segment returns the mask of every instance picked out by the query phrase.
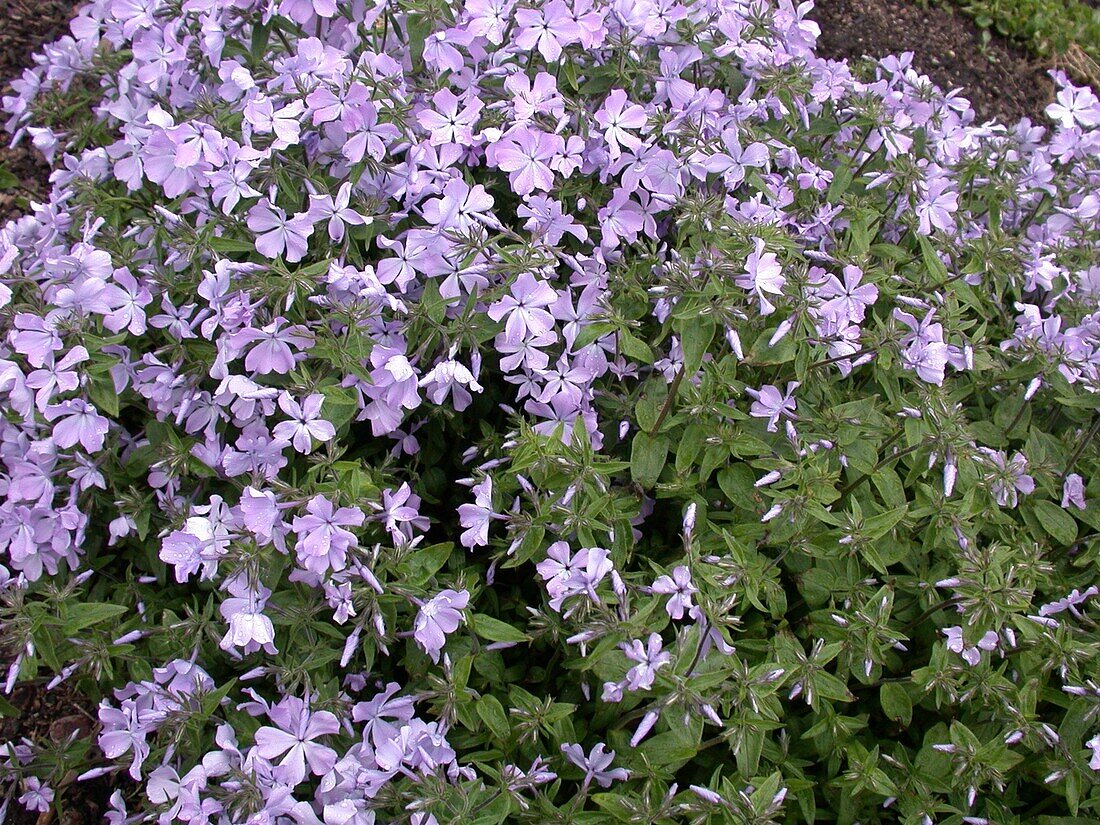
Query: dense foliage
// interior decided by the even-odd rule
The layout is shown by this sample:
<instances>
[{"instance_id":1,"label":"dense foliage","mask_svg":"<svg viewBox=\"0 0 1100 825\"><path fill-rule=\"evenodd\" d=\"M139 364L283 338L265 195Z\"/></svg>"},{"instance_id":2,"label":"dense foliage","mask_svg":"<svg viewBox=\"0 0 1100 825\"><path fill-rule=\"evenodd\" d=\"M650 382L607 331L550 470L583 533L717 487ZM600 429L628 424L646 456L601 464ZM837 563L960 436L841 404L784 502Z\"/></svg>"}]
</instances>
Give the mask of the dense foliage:
<instances>
[{"instance_id":1,"label":"dense foliage","mask_svg":"<svg viewBox=\"0 0 1100 825\"><path fill-rule=\"evenodd\" d=\"M1100 101L1060 76L1048 126L979 124L963 96L942 94L899 57L856 68L813 55L817 27L787 0L467 0L95 0L2 101L16 139L32 140L55 164L51 197L1 231L0 619L10 664L5 688L31 680L75 686L99 703L96 741L12 742L4 749L4 806L59 806L66 781L111 778L111 823L531 823L1022 822L1100 815L1100 635L1097 628L1100 352Z\"/></svg>"},{"instance_id":2,"label":"dense foliage","mask_svg":"<svg viewBox=\"0 0 1100 825\"><path fill-rule=\"evenodd\" d=\"M1078 0L956 0L982 29L996 31L1001 35L1015 39L1034 53L1064 59L1073 47L1079 48L1094 61L1100 61L1100 8Z\"/></svg>"}]
</instances>

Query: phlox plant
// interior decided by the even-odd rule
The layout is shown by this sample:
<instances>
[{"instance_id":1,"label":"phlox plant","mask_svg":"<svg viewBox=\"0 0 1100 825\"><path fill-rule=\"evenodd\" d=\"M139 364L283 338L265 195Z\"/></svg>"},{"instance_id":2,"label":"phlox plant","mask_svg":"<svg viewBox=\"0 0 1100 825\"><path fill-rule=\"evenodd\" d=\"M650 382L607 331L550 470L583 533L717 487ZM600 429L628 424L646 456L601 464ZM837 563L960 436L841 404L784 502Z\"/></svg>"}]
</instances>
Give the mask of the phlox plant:
<instances>
[{"instance_id":1,"label":"phlox plant","mask_svg":"<svg viewBox=\"0 0 1100 825\"><path fill-rule=\"evenodd\" d=\"M566 823L1078 823L1100 818L1100 472L1100 100L1059 73L1046 124L981 122L960 91L941 92L902 55L854 65L816 57L817 26L789 0L93 0L2 99L13 139L31 141L53 164L51 195L0 231L0 620L7 667L3 688L65 686L86 696L98 719L92 736L4 745L0 810L60 811L73 781L107 786L107 822L274 825Z\"/></svg>"}]
</instances>

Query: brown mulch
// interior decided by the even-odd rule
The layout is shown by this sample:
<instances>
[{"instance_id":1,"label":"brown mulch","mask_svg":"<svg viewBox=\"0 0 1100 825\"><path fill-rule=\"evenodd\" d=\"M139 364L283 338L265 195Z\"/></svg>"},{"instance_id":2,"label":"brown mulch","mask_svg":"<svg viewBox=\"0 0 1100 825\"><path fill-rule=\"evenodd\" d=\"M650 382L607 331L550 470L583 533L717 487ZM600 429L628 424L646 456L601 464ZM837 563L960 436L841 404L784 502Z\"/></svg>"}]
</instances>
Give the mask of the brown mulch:
<instances>
[{"instance_id":1,"label":"brown mulch","mask_svg":"<svg viewBox=\"0 0 1100 825\"><path fill-rule=\"evenodd\" d=\"M68 33L68 25L74 11L73 0L0 0L0 89L5 94L10 93L9 80L19 77L24 67L31 65L32 54L40 49L43 43L51 42ZM23 212L20 201L44 196L48 188L46 181L49 168L27 140L14 149L8 146L8 135L0 129L0 167L15 175L23 187L24 191L0 190L0 225Z\"/></svg>"},{"instance_id":2,"label":"brown mulch","mask_svg":"<svg viewBox=\"0 0 1100 825\"><path fill-rule=\"evenodd\" d=\"M1006 123L1014 123L1024 115L1044 124L1043 108L1053 100L1053 83L1046 71L1049 67L1004 38L992 34L987 46L982 44L982 32L970 18L945 3L932 4L915 0L816 0L816 8L808 15L818 23L822 31L818 44L818 54L835 59L877 57L909 51L914 52L914 66L947 91L960 87L981 120L997 118Z\"/></svg>"},{"instance_id":3,"label":"brown mulch","mask_svg":"<svg viewBox=\"0 0 1100 825\"><path fill-rule=\"evenodd\" d=\"M25 738L45 747L64 744L71 738L85 738L92 735L97 726L94 706L70 684L65 683L50 692L35 684L17 686L7 700L19 710L19 716L14 718L0 717L0 743L11 741L17 743ZM110 792L107 778L77 784L73 775L52 787L61 803L61 817L57 818L52 810L42 814L27 811L14 799L5 822L11 825L88 825L102 822Z\"/></svg>"}]
</instances>

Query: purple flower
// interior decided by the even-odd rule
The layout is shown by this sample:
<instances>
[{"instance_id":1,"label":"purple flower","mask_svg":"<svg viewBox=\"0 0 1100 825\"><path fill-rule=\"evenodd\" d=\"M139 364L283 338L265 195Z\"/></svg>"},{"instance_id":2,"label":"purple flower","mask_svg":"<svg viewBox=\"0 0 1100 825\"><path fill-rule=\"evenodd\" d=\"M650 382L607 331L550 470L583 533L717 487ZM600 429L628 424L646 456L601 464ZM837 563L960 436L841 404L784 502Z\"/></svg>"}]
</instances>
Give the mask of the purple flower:
<instances>
[{"instance_id":1,"label":"purple flower","mask_svg":"<svg viewBox=\"0 0 1100 825\"><path fill-rule=\"evenodd\" d=\"M586 757L581 744L565 744L560 747L568 760L585 772L584 784L585 789L594 780L602 787L606 788L611 786L615 780L624 781L629 778L629 771L623 768L609 769L615 757L615 751L607 751L606 746L602 743L595 745Z\"/></svg>"},{"instance_id":2,"label":"purple flower","mask_svg":"<svg viewBox=\"0 0 1100 825\"><path fill-rule=\"evenodd\" d=\"M685 610L690 610L693 606L691 596L699 590L692 584L690 570L685 566L681 565L674 568L671 576L663 575L657 578L651 588L654 593L671 596L666 605L666 610L672 619L679 620L683 617Z\"/></svg>"},{"instance_id":3,"label":"purple flower","mask_svg":"<svg viewBox=\"0 0 1100 825\"><path fill-rule=\"evenodd\" d=\"M775 311L775 306L764 295L781 295L786 282L776 255L770 252L765 252L765 241L758 237L754 241L754 251L747 257L745 273L734 280L737 286L750 291L758 297L760 315L768 315Z\"/></svg>"},{"instance_id":4,"label":"purple flower","mask_svg":"<svg viewBox=\"0 0 1100 825\"><path fill-rule=\"evenodd\" d=\"M1018 451L1009 459L1005 452L982 447L981 452L983 461L990 469L985 478L998 505L1002 507L1016 507L1018 503L1018 493L1029 494L1034 492L1036 486L1033 478L1027 474L1028 463L1026 457Z\"/></svg>"},{"instance_id":5,"label":"purple flower","mask_svg":"<svg viewBox=\"0 0 1100 825\"><path fill-rule=\"evenodd\" d=\"M307 214L311 224L320 221L328 220L328 235L333 242L341 242L345 234L345 224L360 225L371 222L373 218L366 218L349 206L351 193L351 183L345 182L340 187L335 198L330 194L310 195L310 207Z\"/></svg>"},{"instance_id":6,"label":"purple flower","mask_svg":"<svg viewBox=\"0 0 1100 825\"><path fill-rule=\"evenodd\" d=\"M312 393L300 404L284 391L279 398L279 407L292 420L278 423L273 430L274 437L291 443L297 452L306 453L311 451L313 440L327 442L335 436L335 428L331 423L320 418L320 411L325 396L320 393Z\"/></svg>"},{"instance_id":7,"label":"purple flower","mask_svg":"<svg viewBox=\"0 0 1100 825\"><path fill-rule=\"evenodd\" d=\"M397 490L387 489L382 490L382 503L372 505L378 512L376 517L381 520L392 541L397 545L403 545L412 542L414 538L414 531L426 531L430 525L428 518L418 514L422 499L413 492L408 483L403 483Z\"/></svg>"},{"instance_id":8,"label":"purple flower","mask_svg":"<svg viewBox=\"0 0 1100 825\"><path fill-rule=\"evenodd\" d=\"M125 699L119 708L114 708L104 699L98 710L98 717L101 727L97 742L106 757L113 760L128 752L133 751L133 757L129 770L130 776L136 781L141 779L141 767L150 750L145 737L152 729L143 722L138 705L134 699Z\"/></svg>"},{"instance_id":9,"label":"purple flower","mask_svg":"<svg viewBox=\"0 0 1100 825\"><path fill-rule=\"evenodd\" d=\"M284 210L263 199L249 210L247 222L248 228L257 234L256 249L260 254L273 259L283 255L288 263L299 262L307 254L309 236L313 233L313 223L308 212L289 218Z\"/></svg>"},{"instance_id":10,"label":"purple flower","mask_svg":"<svg viewBox=\"0 0 1100 825\"><path fill-rule=\"evenodd\" d=\"M1091 754L1089 762L1090 769L1094 771L1100 771L1100 734L1097 734L1085 743L1087 747L1091 750Z\"/></svg>"},{"instance_id":11,"label":"purple flower","mask_svg":"<svg viewBox=\"0 0 1100 825\"><path fill-rule=\"evenodd\" d=\"M535 278L530 272L522 272L511 286L510 293L491 305L488 310L488 315L496 322L507 316L505 334L509 340L519 340L534 336L544 335L553 327L554 321L553 315L546 308L552 306L558 300L558 294L549 284Z\"/></svg>"},{"instance_id":12,"label":"purple flower","mask_svg":"<svg viewBox=\"0 0 1100 825\"><path fill-rule=\"evenodd\" d=\"M864 320L866 309L878 299L878 288L873 284L861 284L864 272L856 265L845 265L843 269L843 282L834 275L829 274L821 285L816 288L817 297L824 300L818 311L838 325L846 326L850 323L859 324Z\"/></svg>"},{"instance_id":13,"label":"purple flower","mask_svg":"<svg viewBox=\"0 0 1100 825\"><path fill-rule=\"evenodd\" d=\"M785 393L773 385L765 385L758 390L746 386L745 392L755 399L750 409L750 416L768 419L767 430L771 432L777 431L780 418L794 419L797 403L793 396L793 391L801 385L799 381L788 382Z\"/></svg>"},{"instance_id":14,"label":"purple flower","mask_svg":"<svg viewBox=\"0 0 1100 825\"><path fill-rule=\"evenodd\" d=\"M948 649L959 654L970 666L976 666L981 658L981 651L991 651L996 649L1000 639L994 631L987 631L975 645L968 644L963 637L963 631L960 626L944 628L941 632L947 637L946 645Z\"/></svg>"},{"instance_id":15,"label":"purple flower","mask_svg":"<svg viewBox=\"0 0 1100 825\"><path fill-rule=\"evenodd\" d=\"M645 643L640 640L632 640L629 644L625 643L621 646L627 658L637 664L626 673L626 686L630 691L647 690L653 686L657 670L671 661L671 655L663 650L663 643L659 634L651 633Z\"/></svg>"},{"instance_id":16,"label":"purple flower","mask_svg":"<svg viewBox=\"0 0 1100 825\"><path fill-rule=\"evenodd\" d=\"M294 370L297 358L293 349L302 350L308 349L313 343L312 333L300 326L288 326L283 318L277 318L259 329L247 328L233 334L229 339L230 347L236 358L246 348L250 348L245 360L245 368L260 374L277 373L284 374Z\"/></svg>"},{"instance_id":17,"label":"purple flower","mask_svg":"<svg viewBox=\"0 0 1100 825\"><path fill-rule=\"evenodd\" d=\"M1066 129L1071 129L1078 124L1083 127L1094 127L1100 124L1100 101L1089 87L1077 87L1067 83L1056 93L1056 101L1046 107L1045 114Z\"/></svg>"},{"instance_id":18,"label":"purple flower","mask_svg":"<svg viewBox=\"0 0 1100 825\"><path fill-rule=\"evenodd\" d=\"M595 115L595 121L602 129L612 159L619 158L623 147L635 151L642 146L641 140L631 131L644 128L648 121L645 111L640 105L629 104L627 93L621 89L613 89Z\"/></svg>"},{"instance_id":19,"label":"purple flower","mask_svg":"<svg viewBox=\"0 0 1100 825\"><path fill-rule=\"evenodd\" d=\"M73 447L79 442L87 453L95 453L102 449L110 424L108 419L98 414L95 407L80 399L71 399L60 404L48 406L44 413L47 420L54 422L53 435L55 444L63 449Z\"/></svg>"},{"instance_id":20,"label":"purple flower","mask_svg":"<svg viewBox=\"0 0 1100 825\"><path fill-rule=\"evenodd\" d=\"M337 759L336 751L315 741L322 736L337 734L340 730L339 720L329 711L312 712L304 700L296 697L288 696L268 710L268 715L276 727L266 726L259 728L255 735L255 753L267 761L283 757L275 768L273 776L291 786L299 784L307 776L307 763L310 772L319 776L331 770Z\"/></svg>"},{"instance_id":21,"label":"purple flower","mask_svg":"<svg viewBox=\"0 0 1100 825\"><path fill-rule=\"evenodd\" d=\"M515 22L519 29L515 42L518 47L525 50L536 49L548 63L554 63L559 59L564 47L580 39L581 31L568 6L561 0L551 0L546 4L534 9L522 8L515 12Z\"/></svg>"},{"instance_id":22,"label":"purple flower","mask_svg":"<svg viewBox=\"0 0 1100 825\"><path fill-rule=\"evenodd\" d=\"M487 476L472 488L476 499L473 504L465 504L459 505L458 510L460 525L464 529L460 537L460 544L464 547L471 549L488 544L488 530L490 522L494 516L492 501L492 478Z\"/></svg>"},{"instance_id":23,"label":"purple flower","mask_svg":"<svg viewBox=\"0 0 1100 825\"><path fill-rule=\"evenodd\" d=\"M456 630L462 622L463 615L461 611L465 610L469 602L469 594L466 590L458 591L446 589L421 605L414 624L414 639L436 664L440 659L440 653L446 641L446 636Z\"/></svg>"},{"instance_id":24,"label":"purple flower","mask_svg":"<svg viewBox=\"0 0 1100 825\"><path fill-rule=\"evenodd\" d=\"M470 95L460 98L446 88L435 93L431 100L434 108L421 110L416 116L420 125L431 133L430 141L434 145L451 143L466 145L472 142L473 129L477 123L483 104L476 96Z\"/></svg>"},{"instance_id":25,"label":"purple flower","mask_svg":"<svg viewBox=\"0 0 1100 825\"><path fill-rule=\"evenodd\" d=\"M512 191L521 196L526 196L535 190L548 191L554 186L554 175L550 165L565 147L560 136L547 134L538 129L528 128L519 128L491 146L489 156L499 169L508 173Z\"/></svg>"},{"instance_id":26,"label":"purple flower","mask_svg":"<svg viewBox=\"0 0 1100 825\"><path fill-rule=\"evenodd\" d=\"M54 791L35 776L29 776L22 781L25 791L17 800L29 811L44 813L49 809L54 799Z\"/></svg>"},{"instance_id":27,"label":"purple flower","mask_svg":"<svg viewBox=\"0 0 1100 825\"><path fill-rule=\"evenodd\" d=\"M1085 496L1085 486L1082 477L1076 473L1070 473L1065 478L1063 485L1063 494L1061 504L1062 508L1068 508L1071 504L1081 510L1085 510L1087 507Z\"/></svg>"},{"instance_id":28,"label":"purple flower","mask_svg":"<svg viewBox=\"0 0 1100 825\"><path fill-rule=\"evenodd\" d=\"M950 188L950 181L945 177L937 176L929 180L923 190L922 196L914 208L919 223L918 232L923 235L931 235L933 228L948 231L955 229L954 214L958 207L958 194Z\"/></svg>"},{"instance_id":29,"label":"purple flower","mask_svg":"<svg viewBox=\"0 0 1100 825\"><path fill-rule=\"evenodd\" d=\"M365 520L364 512L356 507L335 508L331 501L318 494L305 505L308 515L295 517L292 523L292 529L299 537L295 548L299 561L306 569L320 575L330 568L337 571L345 569L348 550L359 545L356 536L345 528L362 526Z\"/></svg>"}]
</instances>

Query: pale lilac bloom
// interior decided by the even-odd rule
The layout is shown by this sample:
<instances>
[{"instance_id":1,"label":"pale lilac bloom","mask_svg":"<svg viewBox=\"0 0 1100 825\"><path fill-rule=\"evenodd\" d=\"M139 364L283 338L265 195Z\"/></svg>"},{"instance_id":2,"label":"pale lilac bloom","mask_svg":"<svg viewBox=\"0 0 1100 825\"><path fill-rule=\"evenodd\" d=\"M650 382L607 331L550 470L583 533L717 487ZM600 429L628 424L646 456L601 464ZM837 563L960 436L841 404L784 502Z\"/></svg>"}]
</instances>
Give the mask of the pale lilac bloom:
<instances>
[{"instance_id":1,"label":"pale lilac bloom","mask_svg":"<svg viewBox=\"0 0 1100 825\"><path fill-rule=\"evenodd\" d=\"M735 280L736 285L755 294L759 300L759 310L761 315L769 315L777 309L765 295L781 295L786 281L775 253L765 251L765 240L757 237L754 241L754 251L747 257L745 274L738 276Z\"/></svg>"},{"instance_id":2,"label":"pale lilac bloom","mask_svg":"<svg viewBox=\"0 0 1100 825\"><path fill-rule=\"evenodd\" d=\"M98 717L101 727L97 740L98 745L108 759L113 760L132 750L133 756L128 774L136 781L141 780L141 766L151 750L145 738L154 728L143 720L141 710L134 699L125 699L118 708L113 708L105 698L98 708Z\"/></svg>"},{"instance_id":3,"label":"pale lilac bloom","mask_svg":"<svg viewBox=\"0 0 1100 825\"><path fill-rule=\"evenodd\" d=\"M280 395L278 403L280 408L291 420L278 423L273 430L274 437L291 443L295 450L302 453L308 453L312 448L313 441L327 442L334 438L336 432L333 425L319 416L324 398L324 394L314 393L305 398L300 404L286 391Z\"/></svg>"},{"instance_id":4,"label":"pale lilac bloom","mask_svg":"<svg viewBox=\"0 0 1100 825\"><path fill-rule=\"evenodd\" d=\"M460 98L448 89L444 88L434 94L432 102L434 108L421 110L416 116L420 125L431 133L430 140L432 144L442 144L451 143L466 145L472 142L473 132L483 106L482 102L474 95L470 94Z\"/></svg>"},{"instance_id":5,"label":"pale lilac bloom","mask_svg":"<svg viewBox=\"0 0 1100 825\"><path fill-rule=\"evenodd\" d=\"M221 649L234 654L233 648L239 648L246 655L262 650L271 656L278 652L274 644L275 632L270 618L263 613L266 603L271 594L270 589L240 573L229 578L223 586L230 594L219 607L219 611L228 624L228 628L219 645Z\"/></svg>"},{"instance_id":6,"label":"pale lilac bloom","mask_svg":"<svg viewBox=\"0 0 1100 825\"><path fill-rule=\"evenodd\" d=\"M819 311L839 324L846 323L860 324L864 320L866 309L878 299L878 288L873 284L861 284L864 272L856 265L845 265L843 269L843 282L834 275L830 273L823 284L817 287L816 292L819 299L824 299Z\"/></svg>"},{"instance_id":7,"label":"pale lilac bloom","mask_svg":"<svg viewBox=\"0 0 1100 825\"><path fill-rule=\"evenodd\" d=\"M307 350L313 343L313 335L306 328L299 326L288 326L283 318L279 317L259 329L247 328L233 334L229 339L229 344L235 358L246 348L250 348L245 360L245 368L260 374L276 373L283 374L288 373L294 369L298 357L293 350Z\"/></svg>"},{"instance_id":8,"label":"pale lilac bloom","mask_svg":"<svg viewBox=\"0 0 1100 825\"><path fill-rule=\"evenodd\" d=\"M932 178L923 189L922 196L913 208L918 218L918 232L923 235L931 235L934 229L949 231L955 229L954 213L958 208L958 194L950 188L951 184L946 177L937 176Z\"/></svg>"},{"instance_id":9,"label":"pale lilac bloom","mask_svg":"<svg viewBox=\"0 0 1100 825\"><path fill-rule=\"evenodd\" d=\"M1010 459L1005 452L984 447L980 448L984 461L991 470L984 478L991 486L991 491L997 504L1002 507L1017 507L1019 493L1028 494L1033 493L1036 487L1034 479L1027 474L1028 462L1025 456L1019 451L1015 452Z\"/></svg>"},{"instance_id":10,"label":"pale lilac bloom","mask_svg":"<svg viewBox=\"0 0 1100 825\"><path fill-rule=\"evenodd\" d=\"M971 666L976 666L980 661L982 651L992 651L998 647L999 639L995 631L987 631L975 645L970 645L964 640L962 627L957 626L945 628L941 632L947 638L946 645L948 649L958 654Z\"/></svg>"},{"instance_id":11,"label":"pale lilac bloom","mask_svg":"<svg viewBox=\"0 0 1100 825\"><path fill-rule=\"evenodd\" d=\"M423 214L427 221L442 230L451 229L461 232L469 231L479 220L487 217L487 213L496 202L481 184L470 186L460 179L453 179L444 186L441 197L431 198L424 203Z\"/></svg>"},{"instance_id":12,"label":"pale lilac bloom","mask_svg":"<svg viewBox=\"0 0 1100 825\"><path fill-rule=\"evenodd\" d=\"M1100 735L1099 733L1086 742L1086 746L1091 750L1091 754L1089 762L1090 769L1094 771L1100 771Z\"/></svg>"},{"instance_id":13,"label":"pale lilac bloom","mask_svg":"<svg viewBox=\"0 0 1100 825\"><path fill-rule=\"evenodd\" d=\"M572 744L566 743L561 746L562 751L571 762L585 772L584 784L585 788L594 780L602 787L606 788L611 786L615 780L624 781L628 779L630 775L629 771L623 768L609 769L615 758L615 751L608 751L603 743L596 744L586 756L580 744Z\"/></svg>"},{"instance_id":14,"label":"pale lilac bloom","mask_svg":"<svg viewBox=\"0 0 1100 825\"><path fill-rule=\"evenodd\" d=\"M425 394L433 404L441 405L449 395L452 396L454 409L459 412L465 410L473 401L471 391L481 393L484 389L477 381L474 373L459 361L449 358L438 363L418 381L418 385L426 389Z\"/></svg>"},{"instance_id":15,"label":"pale lilac bloom","mask_svg":"<svg viewBox=\"0 0 1100 825\"><path fill-rule=\"evenodd\" d=\"M414 623L414 638L423 650L437 663L448 634L453 633L461 624L463 616L462 612L469 605L469 594L467 590L457 591L446 589L421 605Z\"/></svg>"},{"instance_id":16,"label":"pale lilac bloom","mask_svg":"<svg viewBox=\"0 0 1100 825\"><path fill-rule=\"evenodd\" d=\"M630 691L647 690L652 687L658 670L671 662L671 657L669 653L663 650L663 643L659 634L651 633L645 643L640 640L634 640L620 645L629 660L638 663L626 673L626 686Z\"/></svg>"},{"instance_id":17,"label":"pale lilac bloom","mask_svg":"<svg viewBox=\"0 0 1100 825\"><path fill-rule=\"evenodd\" d=\"M34 776L28 776L23 781L25 792L20 796L18 801L28 810L43 813L49 810L54 798L54 792L50 787Z\"/></svg>"},{"instance_id":18,"label":"pale lilac bloom","mask_svg":"<svg viewBox=\"0 0 1100 825\"><path fill-rule=\"evenodd\" d=\"M484 36L491 44L499 46L503 41L504 35L511 18L512 10L515 4L515 0L467 0L464 7L464 13L468 19L467 28L470 33L476 36Z\"/></svg>"},{"instance_id":19,"label":"pale lilac bloom","mask_svg":"<svg viewBox=\"0 0 1100 825\"><path fill-rule=\"evenodd\" d=\"M578 241L586 241L588 237L588 229L574 220L573 216L565 214L561 202L542 195L533 195L517 208L517 215L522 218L527 218L523 228L542 239L549 245L558 245L566 233L573 235Z\"/></svg>"},{"instance_id":20,"label":"pale lilac bloom","mask_svg":"<svg viewBox=\"0 0 1100 825\"><path fill-rule=\"evenodd\" d=\"M683 618L685 611L694 607L691 596L699 590L692 584L690 571L685 565L679 565L674 568L671 575L662 575L655 580L651 588L654 593L671 596L666 604L666 610L672 619L679 620Z\"/></svg>"},{"instance_id":21,"label":"pale lilac bloom","mask_svg":"<svg viewBox=\"0 0 1100 825\"><path fill-rule=\"evenodd\" d=\"M745 392L755 399L750 409L750 416L768 419L767 429L770 432L777 432L779 419L794 419L797 402L792 395L801 383L797 381L787 382L786 392L781 392L775 385L765 385L758 390L746 386Z\"/></svg>"},{"instance_id":22,"label":"pale lilac bloom","mask_svg":"<svg viewBox=\"0 0 1100 825\"><path fill-rule=\"evenodd\" d=\"M266 257L273 259L283 255L288 263L296 263L304 258L308 249L308 239L313 231L313 224L308 212L289 218L282 208L273 205L265 199L256 204L249 210L247 222L248 228L256 234L256 250Z\"/></svg>"},{"instance_id":23,"label":"pale lilac bloom","mask_svg":"<svg viewBox=\"0 0 1100 825\"><path fill-rule=\"evenodd\" d=\"M515 23L520 29L515 38L515 45L524 50L537 49L547 63L555 63L560 57L564 47L579 40L581 36L581 30L566 4L561 0L551 0L543 6L531 9L527 8L518 9L515 13Z\"/></svg>"},{"instance_id":24,"label":"pale lilac bloom","mask_svg":"<svg viewBox=\"0 0 1100 825\"><path fill-rule=\"evenodd\" d=\"M53 437L55 444L62 449L70 448L79 443L89 454L102 450L110 424L108 419L98 414L96 408L81 399L71 399L60 404L50 406L45 409L44 416L49 421L54 422Z\"/></svg>"},{"instance_id":25,"label":"pale lilac bloom","mask_svg":"<svg viewBox=\"0 0 1100 825\"><path fill-rule=\"evenodd\" d=\"M339 188L335 197L328 193L310 195L310 207L306 214L311 223L327 220L328 235L332 241L339 243L343 241L345 234L345 225L362 225L372 222L371 218L365 217L349 206L351 194L351 183L345 182Z\"/></svg>"},{"instance_id":26,"label":"pale lilac bloom","mask_svg":"<svg viewBox=\"0 0 1100 825\"><path fill-rule=\"evenodd\" d=\"M1076 124L1088 128L1100 125L1100 101L1088 86L1078 87L1066 82L1057 92L1055 102L1048 105L1045 110L1046 115L1066 129L1072 129Z\"/></svg>"},{"instance_id":27,"label":"pale lilac bloom","mask_svg":"<svg viewBox=\"0 0 1100 825\"><path fill-rule=\"evenodd\" d=\"M766 144L756 142L742 149L739 128L733 127L722 131L722 141L725 151L709 155L697 153L689 158L688 170L697 178L705 179L707 173L720 173L728 190L733 191L744 181L747 168L760 168L767 165L769 158L769 150Z\"/></svg>"},{"instance_id":28,"label":"pale lilac bloom","mask_svg":"<svg viewBox=\"0 0 1100 825\"><path fill-rule=\"evenodd\" d=\"M405 482L395 491L389 488L382 490L382 502L371 506L377 511L379 519L395 544L402 545L413 541L415 531L424 532L430 527L430 519L419 514L421 498L415 494L409 484Z\"/></svg>"},{"instance_id":29,"label":"pale lilac bloom","mask_svg":"<svg viewBox=\"0 0 1100 825\"><path fill-rule=\"evenodd\" d=\"M305 779L308 770L319 777L331 770L337 759L336 751L316 741L319 737L340 733L339 720L329 711L312 712L305 701L297 697L287 696L267 712L275 727L265 726L258 729L255 735L255 754L269 761L282 757L273 773L277 779L291 786L297 785Z\"/></svg>"},{"instance_id":30,"label":"pale lilac bloom","mask_svg":"<svg viewBox=\"0 0 1100 825\"><path fill-rule=\"evenodd\" d=\"M622 151L622 147L632 150L640 149L642 142L632 131L644 128L648 121L645 111L639 104L629 104L627 93L621 89L613 89L595 115L596 122L602 129L612 159L618 158Z\"/></svg>"},{"instance_id":31,"label":"pale lilac bloom","mask_svg":"<svg viewBox=\"0 0 1100 825\"><path fill-rule=\"evenodd\" d=\"M509 76L504 83L504 88L512 95L512 103L516 124L528 124L537 114L547 114L556 118L564 114L564 100L558 92L557 83L554 76L546 72L538 72L533 80L524 72L518 72Z\"/></svg>"},{"instance_id":32,"label":"pale lilac bloom","mask_svg":"<svg viewBox=\"0 0 1100 825\"><path fill-rule=\"evenodd\" d=\"M560 154L564 147L561 136L547 134L539 129L522 127L509 134L491 146L487 153L493 164L509 174L509 181L512 189L517 195L526 196L536 190L549 191L554 186L554 176L551 166L554 159Z\"/></svg>"},{"instance_id":33,"label":"pale lilac bloom","mask_svg":"<svg viewBox=\"0 0 1100 825\"><path fill-rule=\"evenodd\" d=\"M458 510L460 525L464 529L460 536L460 544L464 547L471 549L475 547L488 546L488 530L490 522L494 516L492 501L492 478L487 476L472 488L474 493L475 499L473 504L465 504L459 505Z\"/></svg>"},{"instance_id":34,"label":"pale lilac bloom","mask_svg":"<svg viewBox=\"0 0 1100 825\"><path fill-rule=\"evenodd\" d=\"M1080 616L1077 607L1089 599L1100 594L1100 588L1093 584L1083 592L1076 588L1064 598L1042 605L1039 610L1039 616L1046 617L1068 610L1075 616Z\"/></svg>"},{"instance_id":35,"label":"pale lilac bloom","mask_svg":"<svg viewBox=\"0 0 1100 825\"><path fill-rule=\"evenodd\" d=\"M547 282L537 279L531 272L522 272L510 288L510 293L489 306L487 313L492 320L499 321L507 315L505 334L509 340L519 340L547 333L554 326L554 317L548 309L558 300L558 294Z\"/></svg>"},{"instance_id":36,"label":"pale lilac bloom","mask_svg":"<svg viewBox=\"0 0 1100 825\"><path fill-rule=\"evenodd\" d=\"M1085 488L1083 479L1078 473L1070 473L1065 478L1063 485L1063 494L1061 504L1062 508L1068 508L1071 504L1081 510L1085 510L1087 506L1085 495Z\"/></svg>"},{"instance_id":37,"label":"pale lilac bloom","mask_svg":"<svg viewBox=\"0 0 1100 825\"><path fill-rule=\"evenodd\" d=\"M925 318L919 321L912 315L895 307L892 316L910 328L911 332L902 337L901 344L905 348L902 353L902 361L906 368L914 371L921 380L941 386L945 376L945 370L951 356L949 346L944 342L942 325L934 321L934 310L929 310Z\"/></svg>"},{"instance_id":38,"label":"pale lilac bloom","mask_svg":"<svg viewBox=\"0 0 1100 825\"><path fill-rule=\"evenodd\" d=\"M306 504L307 515L294 517L291 529L299 536L295 547L299 561L305 569L320 575L330 568L339 571L345 569L347 552L358 545L357 537L346 528L363 526L366 515L357 507L345 507L337 509L325 496L317 495Z\"/></svg>"}]
</instances>

